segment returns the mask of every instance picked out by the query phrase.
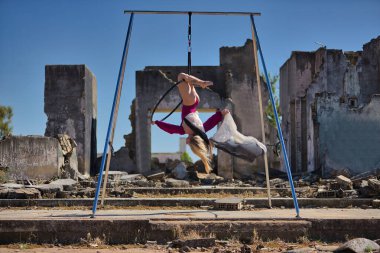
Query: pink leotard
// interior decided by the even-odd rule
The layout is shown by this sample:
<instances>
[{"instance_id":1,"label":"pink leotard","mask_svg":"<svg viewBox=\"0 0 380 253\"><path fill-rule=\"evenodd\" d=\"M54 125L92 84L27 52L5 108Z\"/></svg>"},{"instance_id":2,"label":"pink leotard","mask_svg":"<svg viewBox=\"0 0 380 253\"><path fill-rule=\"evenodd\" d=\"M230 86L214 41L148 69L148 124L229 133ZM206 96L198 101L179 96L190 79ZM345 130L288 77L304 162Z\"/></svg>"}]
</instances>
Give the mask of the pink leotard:
<instances>
[{"instance_id":1,"label":"pink leotard","mask_svg":"<svg viewBox=\"0 0 380 253\"><path fill-rule=\"evenodd\" d=\"M182 126L182 122L185 117L189 114L195 112L199 102L198 98L197 98L194 104L189 106L185 105L182 106L182 110L181 117L182 120L180 125L175 125L171 124L161 121L155 121L156 125L163 130L171 134L178 134L182 135L186 134ZM219 110L202 124L206 132L213 128L214 127L221 121L222 121L223 117L220 111Z\"/></svg>"}]
</instances>

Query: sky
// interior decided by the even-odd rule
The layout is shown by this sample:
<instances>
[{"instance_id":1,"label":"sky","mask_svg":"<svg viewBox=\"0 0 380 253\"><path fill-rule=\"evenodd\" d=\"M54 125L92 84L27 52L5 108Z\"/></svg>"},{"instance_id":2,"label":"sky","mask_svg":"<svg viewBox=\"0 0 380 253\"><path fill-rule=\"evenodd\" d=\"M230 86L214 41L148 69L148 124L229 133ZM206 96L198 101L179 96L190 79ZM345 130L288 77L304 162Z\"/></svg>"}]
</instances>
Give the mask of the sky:
<instances>
[{"instance_id":1,"label":"sky","mask_svg":"<svg viewBox=\"0 0 380 253\"><path fill-rule=\"evenodd\" d=\"M98 152L103 150L106 133L129 19L129 15L124 14L123 10L170 10L193 11L231 11L260 12L261 16L254 18L268 70L273 75L278 74L281 66L289 57L292 51L315 51L319 46L316 42L322 43L330 49L341 49L345 51L355 51L362 50L362 45L380 35L380 0L374 0L249 0L194 0L190 1L178 0L53 0L0 0L0 105L12 106L14 114L12 121L14 135L44 135L47 118L44 112L44 66L51 64L85 64L96 75L98 92L98 117L97 126ZM134 21L114 142L115 149L124 145L123 135L131 132L131 125L128 119L131 102L135 95L135 71L154 65L169 66L187 64L187 15L136 15ZM215 16L192 16L192 65L213 66L219 65L219 48L223 46L242 46L251 35L249 17ZM152 152L174 152L179 150L178 136L166 134L154 126L152 130ZM170 118L169 122L179 124L181 117L177 114ZM202 114L204 119L210 115Z\"/></svg>"}]
</instances>

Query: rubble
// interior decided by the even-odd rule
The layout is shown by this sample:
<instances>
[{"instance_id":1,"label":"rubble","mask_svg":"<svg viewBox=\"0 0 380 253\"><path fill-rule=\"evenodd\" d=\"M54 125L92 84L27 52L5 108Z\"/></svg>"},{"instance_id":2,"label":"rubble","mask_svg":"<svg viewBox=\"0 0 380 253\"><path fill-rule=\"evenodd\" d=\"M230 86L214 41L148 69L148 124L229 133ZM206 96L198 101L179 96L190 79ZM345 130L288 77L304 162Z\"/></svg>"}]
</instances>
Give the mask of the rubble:
<instances>
[{"instance_id":1,"label":"rubble","mask_svg":"<svg viewBox=\"0 0 380 253\"><path fill-rule=\"evenodd\" d=\"M190 186L189 182L184 180L179 180L171 178L169 178L165 180L165 183L167 187L176 187L174 188L188 187Z\"/></svg>"},{"instance_id":2,"label":"rubble","mask_svg":"<svg viewBox=\"0 0 380 253\"><path fill-rule=\"evenodd\" d=\"M368 179L368 186L374 190L379 194L380 194L380 181L376 179L371 178L373 179Z\"/></svg>"},{"instance_id":3,"label":"rubble","mask_svg":"<svg viewBox=\"0 0 380 253\"><path fill-rule=\"evenodd\" d=\"M340 247L334 251L335 253L342 252L377 252L380 250L380 246L375 242L371 240L364 238L357 238L349 241L345 243Z\"/></svg>"},{"instance_id":4,"label":"rubble","mask_svg":"<svg viewBox=\"0 0 380 253\"><path fill-rule=\"evenodd\" d=\"M169 242L169 247L174 248L182 248L186 247L193 248L202 247L207 248L212 247L216 245L216 239L214 238L197 238L199 239L195 239L181 240L182 239L175 240L170 243Z\"/></svg>"},{"instance_id":5,"label":"rubble","mask_svg":"<svg viewBox=\"0 0 380 253\"><path fill-rule=\"evenodd\" d=\"M77 192L77 196L81 197L85 197L92 198L95 196L95 188L92 188L89 187L82 189Z\"/></svg>"},{"instance_id":6,"label":"rubble","mask_svg":"<svg viewBox=\"0 0 380 253\"><path fill-rule=\"evenodd\" d=\"M187 178L188 177L188 173L186 168L187 168L186 164L184 162L180 162L172 171L171 173L175 179L183 180Z\"/></svg>"},{"instance_id":7,"label":"rubble","mask_svg":"<svg viewBox=\"0 0 380 253\"><path fill-rule=\"evenodd\" d=\"M132 177L130 176L132 175L128 175L128 173L123 171L109 171L108 174L108 179L111 180L121 180L121 178L126 179ZM103 172L103 176L104 178L106 173L104 170ZM133 178L135 175L132 176Z\"/></svg>"},{"instance_id":8,"label":"rubble","mask_svg":"<svg viewBox=\"0 0 380 253\"><path fill-rule=\"evenodd\" d=\"M78 182L76 180L70 179L58 179L56 180L51 182L50 185L55 185L62 186L63 190L66 191L71 191L75 189Z\"/></svg>"},{"instance_id":9,"label":"rubble","mask_svg":"<svg viewBox=\"0 0 380 253\"><path fill-rule=\"evenodd\" d=\"M351 190L353 189L353 185L352 181L348 178L342 175L340 175L336 177L336 180L339 185L340 185L341 189L347 190Z\"/></svg>"},{"instance_id":10,"label":"rubble","mask_svg":"<svg viewBox=\"0 0 380 253\"><path fill-rule=\"evenodd\" d=\"M165 173L163 172L157 172L159 173L154 173L150 175L149 174L146 178L149 180L161 180L165 177Z\"/></svg>"},{"instance_id":11,"label":"rubble","mask_svg":"<svg viewBox=\"0 0 380 253\"><path fill-rule=\"evenodd\" d=\"M376 199L372 201L372 207L375 208L380 208L380 199Z\"/></svg>"},{"instance_id":12,"label":"rubble","mask_svg":"<svg viewBox=\"0 0 380 253\"><path fill-rule=\"evenodd\" d=\"M1 195L8 199L37 199L41 198L41 194L40 191L34 188L26 189L28 188L22 188L18 189L5 189L0 195Z\"/></svg>"},{"instance_id":13,"label":"rubble","mask_svg":"<svg viewBox=\"0 0 380 253\"><path fill-rule=\"evenodd\" d=\"M1 187L16 189L19 189L24 187L24 186L23 184L11 183L4 183L6 184L2 184Z\"/></svg>"},{"instance_id":14,"label":"rubble","mask_svg":"<svg viewBox=\"0 0 380 253\"><path fill-rule=\"evenodd\" d=\"M162 171L157 170L146 176L139 174L129 174L124 171L109 171L106 189L108 197L117 197L130 198L136 195L131 188L177 188L200 187L204 186L209 187L235 187L239 188L248 187L266 188L265 174L260 172L253 175L254 180L250 179L242 180L233 179L229 180L223 178L214 173L207 174L199 171L196 165L198 161L194 164L188 164L175 160L168 160L166 165L159 164ZM294 176L295 191L299 198L372 198L380 197L379 188L380 181L377 179L377 175L372 172L353 177L353 180L343 175L339 175L333 178L325 178L323 179L312 173L298 174ZM48 198L90 198L94 197L97 181L97 177L94 178L82 176L77 180L70 178L60 178L49 181L45 180L27 179L12 181L0 185L0 198L7 198L16 195L11 189L37 189L40 193L39 197ZM272 172L274 178L270 179L271 188L277 188L272 193L272 197L280 197L287 198L292 196L286 173ZM25 193L22 198L27 198L33 195ZM7 193L12 192L12 196Z\"/></svg>"}]
</instances>

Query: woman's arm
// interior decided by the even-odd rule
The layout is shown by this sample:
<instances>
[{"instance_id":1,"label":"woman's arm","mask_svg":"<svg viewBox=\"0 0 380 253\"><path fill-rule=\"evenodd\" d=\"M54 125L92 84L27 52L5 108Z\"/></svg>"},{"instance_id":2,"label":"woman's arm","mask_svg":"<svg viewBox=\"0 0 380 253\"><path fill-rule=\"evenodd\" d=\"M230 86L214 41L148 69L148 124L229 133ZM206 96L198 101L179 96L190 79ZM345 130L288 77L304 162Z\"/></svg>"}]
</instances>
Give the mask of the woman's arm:
<instances>
[{"instance_id":1,"label":"woman's arm","mask_svg":"<svg viewBox=\"0 0 380 253\"><path fill-rule=\"evenodd\" d=\"M203 125L204 128L206 132L210 130L216 126L217 124L223 120L224 115L225 115L230 112L229 111L228 109L222 109L224 110L220 111L219 110L207 120L205 122Z\"/></svg>"},{"instance_id":2,"label":"woman's arm","mask_svg":"<svg viewBox=\"0 0 380 253\"><path fill-rule=\"evenodd\" d=\"M166 132L170 134L178 134L183 135L185 134L184 130L182 126L175 125L160 121L155 121L151 123L154 124L156 124L159 128Z\"/></svg>"},{"instance_id":3,"label":"woman's arm","mask_svg":"<svg viewBox=\"0 0 380 253\"><path fill-rule=\"evenodd\" d=\"M178 81L184 80L185 82L190 84L193 85L197 85L203 88L205 88L214 84L210 81L205 81L198 78L194 76L188 74L182 73L181 72L178 76Z\"/></svg>"}]
</instances>

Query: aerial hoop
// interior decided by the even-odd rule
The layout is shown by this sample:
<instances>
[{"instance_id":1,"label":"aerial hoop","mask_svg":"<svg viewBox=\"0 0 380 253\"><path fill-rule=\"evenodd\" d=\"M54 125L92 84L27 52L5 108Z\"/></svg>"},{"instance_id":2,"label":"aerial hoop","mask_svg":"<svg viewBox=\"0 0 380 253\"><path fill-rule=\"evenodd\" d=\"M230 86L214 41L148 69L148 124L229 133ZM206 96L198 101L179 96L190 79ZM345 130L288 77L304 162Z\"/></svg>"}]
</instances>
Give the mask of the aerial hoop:
<instances>
[{"instance_id":1,"label":"aerial hoop","mask_svg":"<svg viewBox=\"0 0 380 253\"><path fill-rule=\"evenodd\" d=\"M150 119L153 123L153 118L154 114L157 109L157 108L162 101L169 92L174 89L177 85L183 81L185 80L180 80L170 87L162 96L156 104L153 109L152 112ZM181 100L175 108L166 116L162 119L160 120L163 121L167 119L167 118L173 114L182 103L182 98Z\"/></svg>"}]
</instances>

